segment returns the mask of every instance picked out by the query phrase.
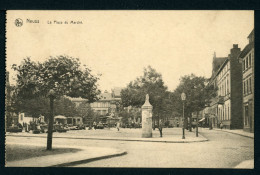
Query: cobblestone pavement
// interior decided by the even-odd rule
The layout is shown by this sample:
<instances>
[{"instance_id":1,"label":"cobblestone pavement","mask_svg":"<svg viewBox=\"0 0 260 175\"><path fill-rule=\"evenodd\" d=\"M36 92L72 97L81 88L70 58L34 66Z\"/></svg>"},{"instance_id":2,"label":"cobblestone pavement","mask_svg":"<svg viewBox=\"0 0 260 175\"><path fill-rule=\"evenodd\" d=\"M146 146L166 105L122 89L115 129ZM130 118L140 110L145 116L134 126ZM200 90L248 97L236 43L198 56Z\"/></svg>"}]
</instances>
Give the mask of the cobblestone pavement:
<instances>
[{"instance_id":1,"label":"cobblestone pavement","mask_svg":"<svg viewBox=\"0 0 260 175\"><path fill-rule=\"evenodd\" d=\"M74 145L96 147L108 147L126 150L127 154L123 156L100 160L84 164L77 165L77 167L159 167L182 168L232 168L236 166L244 160L250 160L254 159L254 141L253 139L229 133L199 128L200 133L210 140L207 142L181 143L140 142L134 141L129 142L123 141L92 140L77 139L77 140L61 138L56 138L52 141L54 145L68 145L68 147ZM7 141L14 142L36 142L40 144L46 144L46 138L20 137L11 137L7 136ZM127 132L138 132L133 130Z\"/></svg>"}]
</instances>

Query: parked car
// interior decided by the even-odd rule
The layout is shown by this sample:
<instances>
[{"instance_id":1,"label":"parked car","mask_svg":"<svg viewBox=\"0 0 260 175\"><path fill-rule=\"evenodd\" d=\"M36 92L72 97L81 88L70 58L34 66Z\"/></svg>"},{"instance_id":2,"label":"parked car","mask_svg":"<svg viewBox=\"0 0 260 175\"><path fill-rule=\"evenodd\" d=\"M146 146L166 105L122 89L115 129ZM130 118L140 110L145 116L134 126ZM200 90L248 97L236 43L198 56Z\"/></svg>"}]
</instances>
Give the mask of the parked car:
<instances>
[{"instance_id":1,"label":"parked car","mask_svg":"<svg viewBox=\"0 0 260 175\"><path fill-rule=\"evenodd\" d=\"M103 123L103 124L104 127L108 127L108 124L107 123Z\"/></svg>"},{"instance_id":2,"label":"parked car","mask_svg":"<svg viewBox=\"0 0 260 175\"><path fill-rule=\"evenodd\" d=\"M83 123L82 125L78 125L78 129L81 130L85 130L86 128L86 127Z\"/></svg>"},{"instance_id":3,"label":"parked car","mask_svg":"<svg viewBox=\"0 0 260 175\"><path fill-rule=\"evenodd\" d=\"M104 129L104 125L101 123L99 123L96 127L96 129Z\"/></svg>"},{"instance_id":4,"label":"parked car","mask_svg":"<svg viewBox=\"0 0 260 175\"><path fill-rule=\"evenodd\" d=\"M17 126L11 126L5 130L7 131L5 132L22 132L22 128L20 128Z\"/></svg>"},{"instance_id":5,"label":"parked car","mask_svg":"<svg viewBox=\"0 0 260 175\"><path fill-rule=\"evenodd\" d=\"M35 127L32 132L34 134L40 134L41 133L41 129L40 125L35 125Z\"/></svg>"},{"instance_id":6,"label":"parked car","mask_svg":"<svg viewBox=\"0 0 260 175\"><path fill-rule=\"evenodd\" d=\"M40 124L40 129L42 133L47 133L48 129L48 125L46 124L42 124L41 126Z\"/></svg>"},{"instance_id":7,"label":"parked car","mask_svg":"<svg viewBox=\"0 0 260 175\"><path fill-rule=\"evenodd\" d=\"M69 126L68 128L71 130L79 130L79 127L77 126Z\"/></svg>"},{"instance_id":8,"label":"parked car","mask_svg":"<svg viewBox=\"0 0 260 175\"><path fill-rule=\"evenodd\" d=\"M169 123L168 128L173 128L173 126L174 125L170 124Z\"/></svg>"},{"instance_id":9,"label":"parked car","mask_svg":"<svg viewBox=\"0 0 260 175\"><path fill-rule=\"evenodd\" d=\"M31 132L34 134L40 134L41 132L41 130L40 129L36 129Z\"/></svg>"},{"instance_id":10,"label":"parked car","mask_svg":"<svg viewBox=\"0 0 260 175\"><path fill-rule=\"evenodd\" d=\"M141 128L142 127L141 123L135 123L135 128Z\"/></svg>"}]
</instances>

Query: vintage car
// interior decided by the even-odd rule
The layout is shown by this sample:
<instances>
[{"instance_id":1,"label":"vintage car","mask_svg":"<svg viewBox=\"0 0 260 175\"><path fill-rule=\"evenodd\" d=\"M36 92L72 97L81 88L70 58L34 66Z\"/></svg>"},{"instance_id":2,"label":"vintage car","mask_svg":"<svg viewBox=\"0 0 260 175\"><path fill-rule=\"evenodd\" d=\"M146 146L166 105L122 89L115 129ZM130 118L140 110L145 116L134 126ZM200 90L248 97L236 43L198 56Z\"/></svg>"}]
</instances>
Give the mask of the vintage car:
<instances>
[{"instance_id":1,"label":"vintage car","mask_svg":"<svg viewBox=\"0 0 260 175\"><path fill-rule=\"evenodd\" d=\"M104 129L104 125L102 123L98 123L100 124L97 124L96 129Z\"/></svg>"},{"instance_id":2,"label":"vintage car","mask_svg":"<svg viewBox=\"0 0 260 175\"><path fill-rule=\"evenodd\" d=\"M79 127L77 126L68 126L69 130L79 130Z\"/></svg>"},{"instance_id":3,"label":"vintage car","mask_svg":"<svg viewBox=\"0 0 260 175\"><path fill-rule=\"evenodd\" d=\"M5 130L7 131L5 132L22 132L22 128L21 128L17 126L11 126Z\"/></svg>"}]
</instances>

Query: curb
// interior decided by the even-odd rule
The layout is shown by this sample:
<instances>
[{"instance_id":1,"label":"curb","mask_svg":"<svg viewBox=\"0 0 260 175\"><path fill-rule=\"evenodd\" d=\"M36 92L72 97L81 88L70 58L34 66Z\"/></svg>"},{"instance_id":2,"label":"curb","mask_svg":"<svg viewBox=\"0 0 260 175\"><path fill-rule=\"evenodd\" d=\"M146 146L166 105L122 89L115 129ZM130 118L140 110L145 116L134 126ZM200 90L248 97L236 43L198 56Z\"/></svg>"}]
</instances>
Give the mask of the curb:
<instances>
[{"instance_id":1,"label":"curb","mask_svg":"<svg viewBox=\"0 0 260 175\"><path fill-rule=\"evenodd\" d=\"M254 139L254 137L241 134L227 131L223 130L216 130L215 128L215 131L220 131L233 134L243 136L249 138Z\"/></svg>"},{"instance_id":2,"label":"curb","mask_svg":"<svg viewBox=\"0 0 260 175\"><path fill-rule=\"evenodd\" d=\"M76 138L78 137L60 137L58 136L52 138L59 138L76 139L80 139L97 140L104 140L121 141L129 141L146 142L156 142L173 143L186 143L201 142L205 142L209 140L200 134L204 139L202 140L188 141L184 140L186 141L175 141L159 140L147 140L131 139L122 139L118 138L120 139L108 138L100 138L80 137ZM6 133L6 136L17 137L33 137L42 138L46 138L46 136L29 136L13 135L7 135Z\"/></svg>"},{"instance_id":3,"label":"curb","mask_svg":"<svg viewBox=\"0 0 260 175\"><path fill-rule=\"evenodd\" d=\"M72 166L81 164L86 163L87 163L100 160L105 159L116 157L126 155L127 153L125 150L124 152L111 155L102 156L93 158L85 159L71 162L54 165L50 166L47 167L59 167Z\"/></svg>"}]
</instances>

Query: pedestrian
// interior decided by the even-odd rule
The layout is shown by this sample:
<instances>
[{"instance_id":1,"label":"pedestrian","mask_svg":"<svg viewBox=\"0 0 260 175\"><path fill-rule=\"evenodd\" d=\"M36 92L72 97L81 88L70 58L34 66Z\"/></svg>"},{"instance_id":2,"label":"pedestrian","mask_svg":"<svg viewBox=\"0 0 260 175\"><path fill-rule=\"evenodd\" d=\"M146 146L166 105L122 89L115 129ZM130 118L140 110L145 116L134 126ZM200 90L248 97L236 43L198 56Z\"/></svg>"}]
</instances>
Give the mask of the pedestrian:
<instances>
[{"instance_id":1,"label":"pedestrian","mask_svg":"<svg viewBox=\"0 0 260 175\"><path fill-rule=\"evenodd\" d=\"M163 124L161 120L159 122L159 127L158 128L160 133L160 137L162 137L162 134Z\"/></svg>"},{"instance_id":2,"label":"pedestrian","mask_svg":"<svg viewBox=\"0 0 260 175\"><path fill-rule=\"evenodd\" d=\"M221 121L220 125L221 131L223 127L223 123Z\"/></svg>"},{"instance_id":3,"label":"pedestrian","mask_svg":"<svg viewBox=\"0 0 260 175\"><path fill-rule=\"evenodd\" d=\"M117 122L117 128L118 132L120 129L119 126L120 128L120 124L121 123Z\"/></svg>"},{"instance_id":4,"label":"pedestrian","mask_svg":"<svg viewBox=\"0 0 260 175\"><path fill-rule=\"evenodd\" d=\"M96 131L96 122L94 120L93 125L93 126Z\"/></svg>"}]
</instances>

